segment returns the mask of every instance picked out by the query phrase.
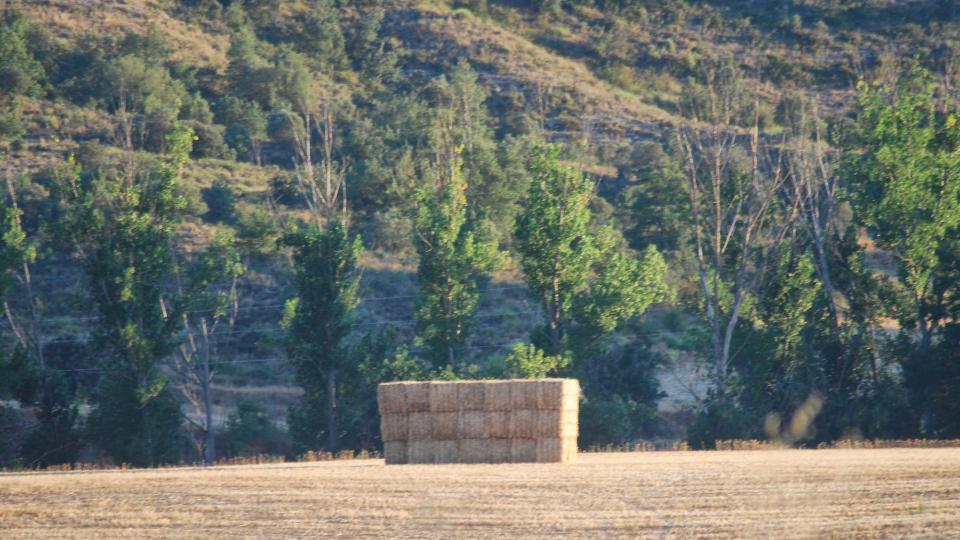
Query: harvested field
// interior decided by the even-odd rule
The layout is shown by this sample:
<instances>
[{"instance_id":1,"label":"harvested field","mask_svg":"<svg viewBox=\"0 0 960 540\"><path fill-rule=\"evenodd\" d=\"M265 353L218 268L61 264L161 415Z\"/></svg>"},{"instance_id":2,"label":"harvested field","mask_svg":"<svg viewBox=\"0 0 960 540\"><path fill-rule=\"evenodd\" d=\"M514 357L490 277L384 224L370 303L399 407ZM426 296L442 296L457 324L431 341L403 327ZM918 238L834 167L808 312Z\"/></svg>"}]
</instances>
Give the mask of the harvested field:
<instances>
[{"instance_id":1,"label":"harvested field","mask_svg":"<svg viewBox=\"0 0 960 540\"><path fill-rule=\"evenodd\" d=\"M627 453L621 454L582 454L574 464L418 465L384 467L381 460L87 473L14 474L0 477L0 530L5 538L40 537L291 537L475 537L495 538L572 536L667 537L797 537L960 536L960 449L893 449L889 450L851 450Z\"/></svg>"}]
</instances>

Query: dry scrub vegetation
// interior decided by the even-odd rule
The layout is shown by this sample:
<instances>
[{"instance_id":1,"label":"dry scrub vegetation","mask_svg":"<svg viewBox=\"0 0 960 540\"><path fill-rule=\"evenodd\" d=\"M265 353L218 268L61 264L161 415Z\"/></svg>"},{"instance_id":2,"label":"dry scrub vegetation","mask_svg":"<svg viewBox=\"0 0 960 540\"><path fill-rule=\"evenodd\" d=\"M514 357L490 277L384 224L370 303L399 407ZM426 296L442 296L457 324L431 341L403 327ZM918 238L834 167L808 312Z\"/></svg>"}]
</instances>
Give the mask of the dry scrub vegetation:
<instances>
[{"instance_id":1,"label":"dry scrub vegetation","mask_svg":"<svg viewBox=\"0 0 960 540\"><path fill-rule=\"evenodd\" d=\"M498 538L575 536L582 537L870 537L915 536L956 537L960 534L960 449L880 449L860 450L623 453L581 455L575 464L383 466L382 460L87 473L16 474L0 477L0 529L5 537L233 537L237 536L376 537L475 537Z\"/></svg>"}]
</instances>

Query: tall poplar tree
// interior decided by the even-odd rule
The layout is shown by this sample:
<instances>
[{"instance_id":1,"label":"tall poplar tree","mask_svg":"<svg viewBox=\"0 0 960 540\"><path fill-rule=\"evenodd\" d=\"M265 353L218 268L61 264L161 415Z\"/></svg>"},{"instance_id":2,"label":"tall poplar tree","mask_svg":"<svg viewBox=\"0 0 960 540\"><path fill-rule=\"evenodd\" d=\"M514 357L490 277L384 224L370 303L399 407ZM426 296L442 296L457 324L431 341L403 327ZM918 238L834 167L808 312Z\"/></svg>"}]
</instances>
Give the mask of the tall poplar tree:
<instances>
[{"instance_id":1,"label":"tall poplar tree","mask_svg":"<svg viewBox=\"0 0 960 540\"><path fill-rule=\"evenodd\" d=\"M459 151L449 158L449 169L439 171L436 182L417 191L417 204L414 231L414 241L419 257L417 276L420 294L415 310L417 321L417 336L427 348L427 355L435 367L454 366L462 356L458 354L466 343L479 296L477 290L478 280L493 268L497 259L495 244L478 239L467 223L467 184L462 175Z\"/></svg>"},{"instance_id":2,"label":"tall poplar tree","mask_svg":"<svg viewBox=\"0 0 960 540\"><path fill-rule=\"evenodd\" d=\"M644 312L651 304L666 299L671 291L664 281L668 267L659 252L650 245L640 261L620 251L621 236L611 227L591 227L590 200L593 194L593 184L579 171L560 162L560 148L552 145L535 149L530 158L531 181L524 210L516 220L516 243L527 284L543 308L546 321L540 339L548 353L554 355L573 352L576 360L582 359L599 340L613 331L623 322Z\"/></svg>"},{"instance_id":3,"label":"tall poplar tree","mask_svg":"<svg viewBox=\"0 0 960 540\"><path fill-rule=\"evenodd\" d=\"M192 147L193 135L191 130L179 127L166 139L170 152L160 167L146 178L104 179L97 183L93 192L80 197L76 210L81 213L83 241L83 262L90 284L92 300L98 314L94 335L95 350L100 351L101 377L93 396L95 408L89 419L95 440L116 462L144 466L177 461L180 450L180 409L158 364L174 351L179 323L179 300L165 301L165 286L172 275L174 263L171 252L173 230L185 202L178 191L182 171Z\"/></svg>"}]
</instances>

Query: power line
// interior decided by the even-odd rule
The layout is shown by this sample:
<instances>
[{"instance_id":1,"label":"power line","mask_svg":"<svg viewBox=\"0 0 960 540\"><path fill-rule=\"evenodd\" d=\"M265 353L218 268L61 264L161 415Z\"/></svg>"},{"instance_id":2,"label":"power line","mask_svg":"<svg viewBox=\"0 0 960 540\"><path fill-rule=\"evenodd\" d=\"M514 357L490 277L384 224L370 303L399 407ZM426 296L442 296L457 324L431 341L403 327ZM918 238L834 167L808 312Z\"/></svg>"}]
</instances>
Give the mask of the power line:
<instances>
[{"instance_id":1,"label":"power line","mask_svg":"<svg viewBox=\"0 0 960 540\"><path fill-rule=\"evenodd\" d=\"M100 316L52 316L37 318L36 321L42 323L59 321L64 322L94 321L100 319ZM285 304L278 304L254 304L242 305L238 311L240 315L252 311L266 311L266 310L283 308ZM408 295L385 296L379 297L362 297L360 300L362 304L367 302L417 298L421 295L415 294ZM503 287L490 288L480 291L481 295L490 292L497 292L515 290L526 290L527 286L505 286ZM214 309L207 309L203 310L191 310L186 313L193 314L211 313ZM3 319L2 322L9 325L9 320Z\"/></svg>"}]
</instances>

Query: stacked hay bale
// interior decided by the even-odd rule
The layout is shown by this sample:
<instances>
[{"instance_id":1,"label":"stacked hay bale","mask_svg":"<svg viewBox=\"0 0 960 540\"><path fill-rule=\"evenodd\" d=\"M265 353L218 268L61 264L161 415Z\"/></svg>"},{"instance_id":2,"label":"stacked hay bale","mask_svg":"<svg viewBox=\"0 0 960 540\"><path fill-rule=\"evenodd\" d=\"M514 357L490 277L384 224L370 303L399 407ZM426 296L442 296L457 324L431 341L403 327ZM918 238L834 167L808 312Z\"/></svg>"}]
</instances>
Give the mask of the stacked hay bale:
<instances>
[{"instance_id":1,"label":"stacked hay bale","mask_svg":"<svg viewBox=\"0 0 960 540\"><path fill-rule=\"evenodd\" d=\"M397 382L378 385L378 398L386 464L421 463L479 463L568 462L575 458L577 449L579 394L579 382L573 379L542 379L532 380Z\"/></svg>"}]
</instances>

